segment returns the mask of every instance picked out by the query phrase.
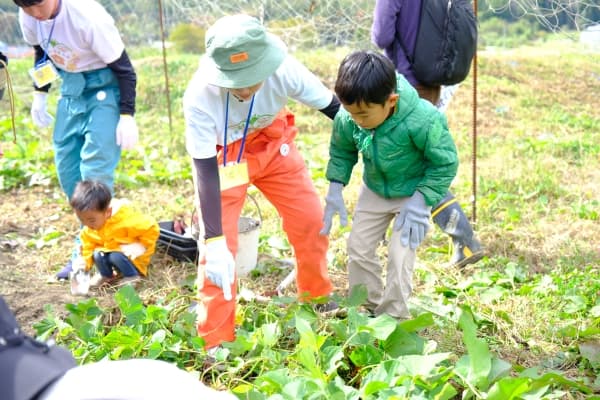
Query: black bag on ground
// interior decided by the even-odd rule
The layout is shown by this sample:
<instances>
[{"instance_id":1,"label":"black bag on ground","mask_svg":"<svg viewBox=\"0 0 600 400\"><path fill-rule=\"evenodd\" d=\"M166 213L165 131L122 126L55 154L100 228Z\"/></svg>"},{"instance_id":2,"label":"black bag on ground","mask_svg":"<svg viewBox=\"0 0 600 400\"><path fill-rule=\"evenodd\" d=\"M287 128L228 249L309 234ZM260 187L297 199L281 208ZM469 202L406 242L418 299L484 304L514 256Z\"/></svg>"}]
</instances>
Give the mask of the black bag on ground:
<instances>
[{"instance_id":1,"label":"black bag on ground","mask_svg":"<svg viewBox=\"0 0 600 400\"><path fill-rule=\"evenodd\" d=\"M427 86L454 85L461 82L467 77L477 46L477 23L472 4L470 0L422 0L420 23L416 40L414 53L409 60L412 65L415 76L421 83Z\"/></svg>"},{"instance_id":2,"label":"black bag on ground","mask_svg":"<svg viewBox=\"0 0 600 400\"><path fill-rule=\"evenodd\" d=\"M67 349L56 346L49 346L33 339L22 332L12 312L0 295L0 399L5 400L29 400L34 399L45 389L68 370L76 366L76 362L72 355Z\"/></svg>"},{"instance_id":3,"label":"black bag on ground","mask_svg":"<svg viewBox=\"0 0 600 400\"><path fill-rule=\"evenodd\" d=\"M166 249L166 253L180 261L197 262L198 260L198 251L197 242L194 238L188 237L175 232L174 221L159 221L160 234L156 244Z\"/></svg>"}]
</instances>

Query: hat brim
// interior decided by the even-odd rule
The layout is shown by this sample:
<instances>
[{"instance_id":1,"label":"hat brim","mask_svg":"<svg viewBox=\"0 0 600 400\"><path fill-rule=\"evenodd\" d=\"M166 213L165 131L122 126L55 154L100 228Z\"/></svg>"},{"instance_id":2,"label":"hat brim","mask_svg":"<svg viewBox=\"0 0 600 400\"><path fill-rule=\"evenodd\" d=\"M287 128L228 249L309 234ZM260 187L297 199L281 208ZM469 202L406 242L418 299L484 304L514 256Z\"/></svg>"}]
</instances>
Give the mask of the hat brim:
<instances>
[{"instance_id":1,"label":"hat brim","mask_svg":"<svg viewBox=\"0 0 600 400\"><path fill-rule=\"evenodd\" d=\"M248 67L237 70L221 70L211 58L204 54L200 61L200 68L202 75L206 77L206 81L210 84L225 88L231 89L246 88L257 84L263 81L276 71L283 61L287 53L287 47L279 37L267 32L267 39L270 45L269 50L260 61Z\"/></svg>"}]
</instances>

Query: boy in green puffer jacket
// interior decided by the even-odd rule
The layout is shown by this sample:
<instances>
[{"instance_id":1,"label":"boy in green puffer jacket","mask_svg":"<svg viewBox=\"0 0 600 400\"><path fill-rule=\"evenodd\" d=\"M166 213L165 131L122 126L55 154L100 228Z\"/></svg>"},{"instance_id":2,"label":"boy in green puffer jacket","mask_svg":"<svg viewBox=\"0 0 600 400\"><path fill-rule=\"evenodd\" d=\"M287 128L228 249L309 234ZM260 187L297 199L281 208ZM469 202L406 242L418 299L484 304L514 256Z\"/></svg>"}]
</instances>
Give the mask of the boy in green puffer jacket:
<instances>
[{"instance_id":1,"label":"boy in green puffer jacket","mask_svg":"<svg viewBox=\"0 0 600 400\"><path fill-rule=\"evenodd\" d=\"M431 208L445 196L458 168L458 159L455 145L448 129L446 118L429 102L420 98L415 90L401 75L397 75L393 64L384 55L369 51L357 51L347 56L340 65L334 90L343 106L335 117L329 152L330 156L326 174L330 184L326 200L323 234L329 234L334 214L339 213L341 225L346 226L347 214L342 195L343 186L348 183L360 152L364 164L363 181L354 213L352 229L347 243L349 287L364 284L368 292L366 308L375 315L386 313L394 318L403 319L410 317L408 302L411 292L416 249L428 232ZM375 251L393 219L394 221L388 248L388 262L385 286L382 280L382 269Z\"/></svg>"}]
</instances>

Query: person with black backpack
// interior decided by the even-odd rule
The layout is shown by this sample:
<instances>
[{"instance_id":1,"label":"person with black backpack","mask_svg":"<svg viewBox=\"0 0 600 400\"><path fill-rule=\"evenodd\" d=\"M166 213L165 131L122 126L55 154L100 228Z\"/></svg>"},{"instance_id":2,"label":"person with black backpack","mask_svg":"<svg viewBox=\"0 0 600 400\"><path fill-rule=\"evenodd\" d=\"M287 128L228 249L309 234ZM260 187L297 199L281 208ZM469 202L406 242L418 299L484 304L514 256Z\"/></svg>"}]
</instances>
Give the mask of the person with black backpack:
<instances>
[{"instance_id":1,"label":"person with black backpack","mask_svg":"<svg viewBox=\"0 0 600 400\"><path fill-rule=\"evenodd\" d=\"M470 0L435 1L431 0L376 0L371 34L373 43L383 50L386 56L394 63L396 70L406 78L416 89L420 97L438 106L442 86L459 84L468 74L476 46L477 34L476 21ZM475 236L472 226L457 200L449 191L444 198L431 211L433 221L452 238L454 247L450 265L461 268L479 261L485 254L483 246Z\"/></svg>"}]
</instances>

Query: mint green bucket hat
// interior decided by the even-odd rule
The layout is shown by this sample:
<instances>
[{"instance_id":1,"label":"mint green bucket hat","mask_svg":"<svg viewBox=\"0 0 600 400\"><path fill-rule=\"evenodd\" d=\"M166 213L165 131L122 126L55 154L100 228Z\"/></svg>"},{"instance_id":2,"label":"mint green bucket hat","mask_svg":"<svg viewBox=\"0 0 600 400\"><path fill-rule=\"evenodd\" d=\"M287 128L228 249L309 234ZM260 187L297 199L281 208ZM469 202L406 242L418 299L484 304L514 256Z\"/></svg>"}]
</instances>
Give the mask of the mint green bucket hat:
<instances>
[{"instance_id":1,"label":"mint green bucket hat","mask_svg":"<svg viewBox=\"0 0 600 400\"><path fill-rule=\"evenodd\" d=\"M206 53L202 58L200 64L203 73L210 84L231 89L243 88L252 86L263 81L277 70L283 61L287 53L287 49L284 43L276 36L266 31L265 27L256 18L246 15L239 14L220 18L207 30L205 39Z\"/></svg>"}]
</instances>

